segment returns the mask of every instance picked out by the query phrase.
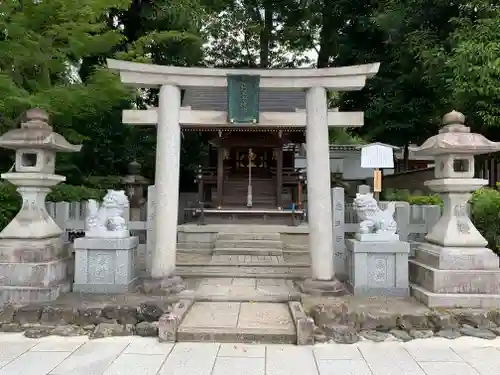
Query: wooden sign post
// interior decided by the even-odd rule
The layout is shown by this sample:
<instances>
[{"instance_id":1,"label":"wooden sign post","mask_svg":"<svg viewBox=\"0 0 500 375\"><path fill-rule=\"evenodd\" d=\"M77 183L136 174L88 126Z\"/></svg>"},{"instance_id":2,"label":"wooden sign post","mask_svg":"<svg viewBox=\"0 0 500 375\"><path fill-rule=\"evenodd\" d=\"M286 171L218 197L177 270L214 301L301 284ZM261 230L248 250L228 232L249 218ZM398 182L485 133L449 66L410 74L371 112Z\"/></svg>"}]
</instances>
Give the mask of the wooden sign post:
<instances>
[{"instance_id":1,"label":"wooden sign post","mask_svg":"<svg viewBox=\"0 0 500 375\"><path fill-rule=\"evenodd\" d=\"M394 168L394 163L393 152L394 146L387 145L379 143L375 143L366 145L361 148L361 168L369 168L374 170L373 175L373 189L374 197L379 201L379 196L382 190L382 173L381 169L385 168L392 169Z\"/></svg>"},{"instance_id":2,"label":"wooden sign post","mask_svg":"<svg viewBox=\"0 0 500 375\"><path fill-rule=\"evenodd\" d=\"M380 192L382 191L382 173L380 169L376 168L374 169L373 182L373 188L374 196L377 201L379 201Z\"/></svg>"}]
</instances>

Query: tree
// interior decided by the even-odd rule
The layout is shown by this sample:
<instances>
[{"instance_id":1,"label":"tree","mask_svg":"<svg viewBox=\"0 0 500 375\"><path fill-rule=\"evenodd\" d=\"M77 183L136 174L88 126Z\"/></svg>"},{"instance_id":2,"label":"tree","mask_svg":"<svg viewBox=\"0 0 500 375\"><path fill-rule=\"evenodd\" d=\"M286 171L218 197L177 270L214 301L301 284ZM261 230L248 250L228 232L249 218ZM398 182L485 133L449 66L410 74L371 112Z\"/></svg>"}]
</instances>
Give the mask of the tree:
<instances>
[{"instance_id":1,"label":"tree","mask_svg":"<svg viewBox=\"0 0 500 375\"><path fill-rule=\"evenodd\" d=\"M310 44L304 41L305 35L309 35L309 31L305 30L306 24L299 19L303 17L303 13L299 11L302 7L301 2L296 0L277 1L273 0L222 0L207 17L203 30L203 34L207 42L204 47L206 65L217 67L277 68L284 67L293 67L312 63L307 53Z\"/></svg>"},{"instance_id":2,"label":"tree","mask_svg":"<svg viewBox=\"0 0 500 375\"><path fill-rule=\"evenodd\" d=\"M0 100L0 111L2 115L1 131L3 132L17 125L22 114L30 107L40 107L46 109L51 115L53 127L72 142L77 143L87 140L87 137L79 132L77 124L91 126L97 123L101 116L112 108L121 106L130 96L130 92L126 90L114 76L103 70L97 68L88 78L85 84L80 81L77 72L79 63L87 56L105 53L123 40L123 36L115 30L109 29L103 20L109 9L119 9L127 5L125 0L84 0L77 2L66 0L36 1L20 1L8 0L0 2L0 89L2 93ZM77 167L68 156L63 156L59 164L65 172L72 170L77 177Z\"/></svg>"},{"instance_id":3,"label":"tree","mask_svg":"<svg viewBox=\"0 0 500 375\"><path fill-rule=\"evenodd\" d=\"M451 50L447 53L442 50L436 55L441 58L444 54L445 77L450 93L450 101L467 116L470 124L480 131L495 139L500 140L498 129L500 125L500 6L497 2L485 1L473 2L475 18L462 16L453 20L456 28L450 37Z\"/></svg>"},{"instance_id":4,"label":"tree","mask_svg":"<svg viewBox=\"0 0 500 375\"><path fill-rule=\"evenodd\" d=\"M480 100L488 103L490 116L494 111L496 74L495 69L487 68L478 61L489 61L489 66L497 64L495 49L498 43L477 43L474 38L478 38L484 42L498 40L498 33L490 26L499 17L492 12L493 3L486 0L471 2L440 0L386 0L375 3L366 1L343 5L342 18L335 24L338 30L334 38L336 49L329 52L328 66L347 65L378 61L382 63L378 75L369 81L362 92L342 93L339 103L340 108L365 110L366 125L358 132L372 139L405 147L410 143L419 143L437 132L443 114L454 108L467 112L475 101ZM484 84L476 85L482 68L489 73L482 78L489 81L487 94ZM471 85L484 95L480 97L469 95ZM478 53L471 50L472 45L481 49L483 54L473 62ZM479 33L477 25L484 25ZM339 19L337 10L333 18ZM473 33L470 25L475 25ZM490 119L490 125L496 121Z\"/></svg>"},{"instance_id":5,"label":"tree","mask_svg":"<svg viewBox=\"0 0 500 375\"><path fill-rule=\"evenodd\" d=\"M114 50L105 55L92 60L93 65L116 52L114 57L125 60L165 65L188 66L202 65L202 49L203 41L200 31L203 20L206 15L207 8L203 8L198 0L131 0L128 9L116 11L112 17L116 20L114 27L125 35L127 43L123 43ZM156 129L132 126L128 128L129 134L127 145L132 154L143 166L142 173L149 178L154 178L156 138ZM182 140L181 161L181 189L186 190L192 188L196 166L201 162L202 155L198 151L203 148L205 140L196 133L185 133ZM153 106L157 106L158 90L154 89L137 90L133 106L142 109Z\"/></svg>"}]
</instances>

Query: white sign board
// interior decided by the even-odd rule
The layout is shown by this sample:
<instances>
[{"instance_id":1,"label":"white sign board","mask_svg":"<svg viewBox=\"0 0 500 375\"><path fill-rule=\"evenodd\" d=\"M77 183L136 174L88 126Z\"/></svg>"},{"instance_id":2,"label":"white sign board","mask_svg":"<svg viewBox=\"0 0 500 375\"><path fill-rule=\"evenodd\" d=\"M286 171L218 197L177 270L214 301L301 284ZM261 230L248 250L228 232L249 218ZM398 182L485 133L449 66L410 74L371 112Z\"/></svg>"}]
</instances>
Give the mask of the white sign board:
<instances>
[{"instance_id":1,"label":"white sign board","mask_svg":"<svg viewBox=\"0 0 500 375\"><path fill-rule=\"evenodd\" d=\"M375 143L365 146L361 149L361 168L382 169L393 169L394 167L393 148L389 146Z\"/></svg>"}]
</instances>

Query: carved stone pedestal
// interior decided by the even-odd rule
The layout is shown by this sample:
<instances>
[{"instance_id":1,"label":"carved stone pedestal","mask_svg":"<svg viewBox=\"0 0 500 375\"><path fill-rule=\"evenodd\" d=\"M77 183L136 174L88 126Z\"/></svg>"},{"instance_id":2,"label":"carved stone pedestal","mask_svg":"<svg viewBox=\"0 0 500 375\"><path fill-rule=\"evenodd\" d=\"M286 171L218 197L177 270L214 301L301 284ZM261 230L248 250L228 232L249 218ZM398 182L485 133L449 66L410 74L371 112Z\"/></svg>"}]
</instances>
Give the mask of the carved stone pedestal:
<instances>
[{"instance_id":1,"label":"carved stone pedestal","mask_svg":"<svg viewBox=\"0 0 500 375\"><path fill-rule=\"evenodd\" d=\"M408 268L408 256L410 251L410 247L409 243L401 241L385 242L363 242L353 239L346 240L347 254L347 260L348 278L347 289L355 295L376 296L409 296Z\"/></svg>"},{"instance_id":2,"label":"carved stone pedestal","mask_svg":"<svg viewBox=\"0 0 500 375\"><path fill-rule=\"evenodd\" d=\"M68 275L69 264L70 260L67 247L63 246L62 237L43 239L0 239L0 306L9 302L23 304L52 301L58 298L61 294L69 292L71 284Z\"/></svg>"},{"instance_id":3,"label":"carved stone pedestal","mask_svg":"<svg viewBox=\"0 0 500 375\"><path fill-rule=\"evenodd\" d=\"M73 291L91 293L124 293L132 290L136 279L135 266L135 255L139 241L138 237L116 238L90 238L85 237L76 239L74 243L75 255L75 280L73 286Z\"/></svg>"},{"instance_id":4,"label":"carved stone pedestal","mask_svg":"<svg viewBox=\"0 0 500 375\"><path fill-rule=\"evenodd\" d=\"M500 272L498 256L489 249L482 247L445 247L424 242L416 251L415 259L410 261L410 279L412 283L412 292L415 297L430 307L453 308L457 307L470 308L500 308Z\"/></svg>"},{"instance_id":5,"label":"carved stone pedestal","mask_svg":"<svg viewBox=\"0 0 500 375\"><path fill-rule=\"evenodd\" d=\"M70 260L67 248L63 246L62 231L45 209L45 197L50 191L50 187L64 180L62 176L38 173L6 173L1 176L16 185L23 201L21 209L16 216L4 229L0 235L0 305L7 302L16 303L34 303L51 301L58 298L60 294L69 292L71 283L67 273Z\"/></svg>"}]
</instances>

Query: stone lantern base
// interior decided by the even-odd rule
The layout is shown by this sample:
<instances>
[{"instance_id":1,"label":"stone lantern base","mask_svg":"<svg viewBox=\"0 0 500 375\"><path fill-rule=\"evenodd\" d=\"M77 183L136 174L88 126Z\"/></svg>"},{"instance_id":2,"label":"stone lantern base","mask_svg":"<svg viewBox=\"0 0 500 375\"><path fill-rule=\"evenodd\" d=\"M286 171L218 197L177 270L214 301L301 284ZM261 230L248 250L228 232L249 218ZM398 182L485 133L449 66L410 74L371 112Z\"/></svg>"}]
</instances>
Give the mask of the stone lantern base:
<instances>
[{"instance_id":1,"label":"stone lantern base","mask_svg":"<svg viewBox=\"0 0 500 375\"><path fill-rule=\"evenodd\" d=\"M412 296L432 308L500 308L500 277L499 258L488 248L456 247L444 247L423 242L416 251L415 259L409 261L409 270Z\"/></svg>"},{"instance_id":2,"label":"stone lantern base","mask_svg":"<svg viewBox=\"0 0 500 375\"><path fill-rule=\"evenodd\" d=\"M69 278L70 255L68 251L68 247L63 244L63 239L59 236L42 239L10 239L6 238L0 239L0 306L6 303L22 304L27 303L45 302L55 300L60 294L69 292L71 284Z\"/></svg>"}]
</instances>

